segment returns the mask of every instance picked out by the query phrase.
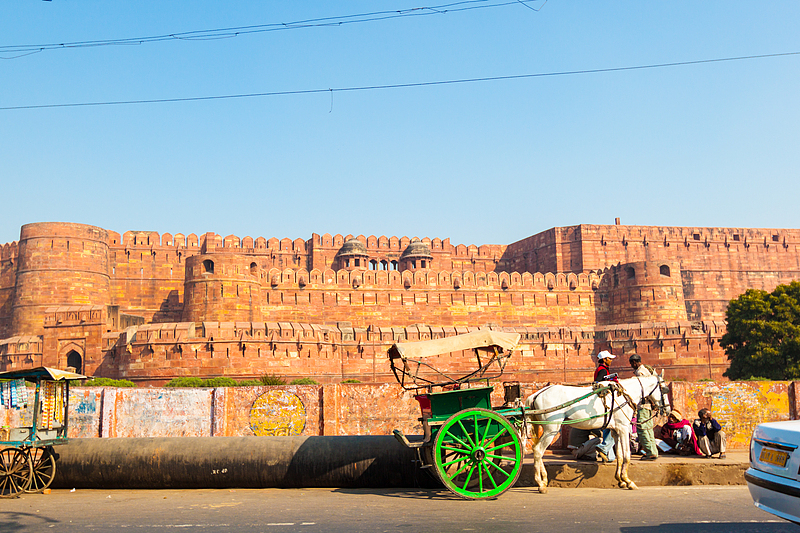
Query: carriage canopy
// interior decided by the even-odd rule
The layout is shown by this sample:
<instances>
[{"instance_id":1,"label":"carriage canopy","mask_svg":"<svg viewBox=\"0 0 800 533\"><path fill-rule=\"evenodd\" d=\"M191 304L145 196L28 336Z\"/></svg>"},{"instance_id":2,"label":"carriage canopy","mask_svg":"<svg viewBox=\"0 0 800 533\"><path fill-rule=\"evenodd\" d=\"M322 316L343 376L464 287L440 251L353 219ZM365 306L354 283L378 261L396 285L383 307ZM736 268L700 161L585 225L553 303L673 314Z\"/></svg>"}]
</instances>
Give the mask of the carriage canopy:
<instances>
[{"instance_id":1,"label":"carriage canopy","mask_svg":"<svg viewBox=\"0 0 800 533\"><path fill-rule=\"evenodd\" d=\"M445 338L426 341L395 343L388 351L389 357L393 359L399 358L404 360L428 357L465 350L478 349L491 349L497 346L500 352L511 351L519 344L520 334L487 330L480 330L474 332Z\"/></svg>"}]
</instances>

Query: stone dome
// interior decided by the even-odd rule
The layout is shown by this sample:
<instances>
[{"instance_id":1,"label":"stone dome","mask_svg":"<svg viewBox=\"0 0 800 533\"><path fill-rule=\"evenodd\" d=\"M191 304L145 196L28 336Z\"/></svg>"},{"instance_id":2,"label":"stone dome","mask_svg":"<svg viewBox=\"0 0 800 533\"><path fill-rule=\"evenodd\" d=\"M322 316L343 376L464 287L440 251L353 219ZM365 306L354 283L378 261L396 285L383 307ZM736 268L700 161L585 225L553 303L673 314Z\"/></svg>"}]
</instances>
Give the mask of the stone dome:
<instances>
[{"instance_id":1,"label":"stone dome","mask_svg":"<svg viewBox=\"0 0 800 533\"><path fill-rule=\"evenodd\" d=\"M423 258L432 259L433 257L430 248L423 242L416 238L414 238L409 244L403 252L400 259Z\"/></svg>"},{"instance_id":2,"label":"stone dome","mask_svg":"<svg viewBox=\"0 0 800 533\"><path fill-rule=\"evenodd\" d=\"M361 241L356 238L351 238L346 241L340 249L337 254L337 256L365 256L369 254L366 247Z\"/></svg>"}]
</instances>

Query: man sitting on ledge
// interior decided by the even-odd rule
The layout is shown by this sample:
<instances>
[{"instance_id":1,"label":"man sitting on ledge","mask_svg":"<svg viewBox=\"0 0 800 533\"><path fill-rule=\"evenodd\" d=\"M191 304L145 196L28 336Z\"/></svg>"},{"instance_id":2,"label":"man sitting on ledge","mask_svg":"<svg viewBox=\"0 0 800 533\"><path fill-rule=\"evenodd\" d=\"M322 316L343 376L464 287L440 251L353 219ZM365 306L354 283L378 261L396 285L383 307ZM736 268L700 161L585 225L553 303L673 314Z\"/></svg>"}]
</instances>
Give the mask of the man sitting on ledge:
<instances>
[{"instance_id":1,"label":"man sitting on ledge","mask_svg":"<svg viewBox=\"0 0 800 533\"><path fill-rule=\"evenodd\" d=\"M698 413L699 419L695 419L693 423L693 429L697 438L698 446L705 457L709 458L715 454L719 453L719 458L724 460L726 449L726 436L717 420L713 419L709 409L703 408Z\"/></svg>"}]
</instances>

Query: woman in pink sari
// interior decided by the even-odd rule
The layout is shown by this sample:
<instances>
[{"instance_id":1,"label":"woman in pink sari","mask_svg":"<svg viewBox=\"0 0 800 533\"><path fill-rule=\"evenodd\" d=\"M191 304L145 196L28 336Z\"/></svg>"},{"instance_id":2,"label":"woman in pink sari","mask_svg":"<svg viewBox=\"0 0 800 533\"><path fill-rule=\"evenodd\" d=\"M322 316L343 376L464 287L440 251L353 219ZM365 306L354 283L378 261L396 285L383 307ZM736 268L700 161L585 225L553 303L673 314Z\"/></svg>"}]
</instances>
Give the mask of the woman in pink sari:
<instances>
[{"instance_id":1,"label":"woman in pink sari","mask_svg":"<svg viewBox=\"0 0 800 533\"><path fill-rule=\"evenodd\" d=\"M661 428L660 438L676 452L682 455L702 455L698 445L696 437L692 428L692 424L687 420L683 419L682 414L676 409L672 409L667 422Z\"/></svg>"}]
</instances>

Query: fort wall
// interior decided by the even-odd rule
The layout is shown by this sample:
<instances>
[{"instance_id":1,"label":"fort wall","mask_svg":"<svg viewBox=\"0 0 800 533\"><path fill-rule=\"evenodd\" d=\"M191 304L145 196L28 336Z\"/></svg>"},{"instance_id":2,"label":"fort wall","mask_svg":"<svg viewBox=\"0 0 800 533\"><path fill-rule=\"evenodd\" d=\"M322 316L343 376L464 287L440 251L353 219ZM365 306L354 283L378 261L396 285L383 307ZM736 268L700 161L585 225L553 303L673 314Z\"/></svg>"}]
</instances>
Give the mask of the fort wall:
<instances>
[{"instance_id":1,"label":"fort wall","mask_svg":"<svg viewBox=\"0 0 800 533\"><path fill-rule=\"evenodd\" d=\"M646 261L655 263L670 262L680 265L687 315L694 320L723 320L728 302L750 287L771 291L775 286L800 278L800 230L778 229L625 226L621 225L580 225L549 230L509 245L501 262L505 271L596 271L618 263L625 264Z\"/></svg>"},{"instance_id":2,"label":"fort wall","mask_svg":"<svg viewBox=\"0 0 800 533\"><path fill-rule=\"evenodd\" d=\"M523 379L584 380L593 367L589 354L608 347L620 354L640 353L685 379L719 378L728 365L718 344L728 301L748 288L770 289L800 277L800 230L579 225L548 230L510 245L452 245L449 239L315 234L308 240L128 231L121 234L82 224L40 223L23 226L19 242L0 247L0 339L0 367L17 368L37 361L62 368L79 357L85 373L157 383L179 376L256 376L273 370L299 377L314 374L332 382L349 377L390 378L382 361L390 338L413 339L417 327L431 335L449 335L479 327L510 329L523 334L522 356L512 370Z\"/></svg>"}]
</instances>

